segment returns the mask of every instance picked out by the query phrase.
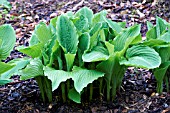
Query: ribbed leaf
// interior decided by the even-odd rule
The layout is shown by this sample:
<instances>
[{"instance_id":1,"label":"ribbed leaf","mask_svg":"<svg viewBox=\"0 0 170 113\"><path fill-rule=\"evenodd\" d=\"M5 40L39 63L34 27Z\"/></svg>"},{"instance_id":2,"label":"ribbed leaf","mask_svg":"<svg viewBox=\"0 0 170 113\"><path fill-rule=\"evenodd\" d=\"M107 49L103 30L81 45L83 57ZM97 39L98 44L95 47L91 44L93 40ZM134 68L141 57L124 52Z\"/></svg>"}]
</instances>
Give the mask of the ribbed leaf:
<instances>
[{"instance_id":1,"label":"ribbed leaf","mask_svg":"<svg viewBox=\"0 0 170 113\"><path fill-rule=\"evenodd\" d=\"M25 58L23 59L19 58L21 59L15 59L9 62L9 64L14 65L15 65L13 68L7 71L1 75L1 78L9 78L13 75L15 75L19 74L19 70L23 68L29 63L30 59Z\"/></svg>"},{"instance_id":2,"label":"ribbed leaf","mask_svg":"<svg viewBox=\"0 0 170 113\"><path fill-rule=\"evenodd\" d=\"M38 40L36 33L35 35L35 30L32 34L32 35L29 42L29 46L31 46L35 45L39 43L39 38Z\"/></svg>"},{"instance_id":3,"label":"ribbed leaf","mask_svg":"<svg viewBox=\"0 0 170 113\"><path fill-rule=\"evenodd\" d=\"M1 75L1 74L9 70L15 66L14 64L9 64L2 62L0 62L0 77Z\"/></svg>"},{"instance_id":4,"label":"ribbed leaf","mask_svg":"<svg viewBox=\"0 0 170 113\"><path fill-rule=\"evenodd\" d=\"M154 27L152 23L148 21L147 20L147 25L148 31L152 28Z\"/></svg>"},{"instance_id":5,"label":"ribbed leaf","mask_svg":"<svg viewBox=\"0 0 170 113\"><path fill-rule=\"evenodd\" d=\"M167 44L164 40L158 39L151 39L147 41L145 41L141 44L143 45L147 45L145 46L153 47L162 45L166 45Z\"/></svg>"},{"instance_id":6,"label":"ribbed leaf","mask_svg":"<svg viewBox=\"0 0 170 113\"><path fill-rule=\"evenodd\" d=\"M157 37L159 38L166 29L166 25L163 19L162 19L158 17L156 17L156 27Z\"/></svg>"},{"instance_id":7,"label":"ribbed leaf","mask_svg":"<svg viewBox=\"0 0 170 113\"><path fill-rule=\"evenodd\" d=\"M82 57L83 61L86 62L91 62L100 61L107 60L109 58L109 54L106 48L105 48L101 46L97 46L95 47L89 52L84 53Z\"/></svg>"},{"instance_id":8,"label":"ribbed leaf","mask_svg":"<svg viewBox=\"0 0 170 113\"><path fill-rule=\"evenodd\" d=\"M74 86L77 92L80 94L83 89L83 88L87 87L87 85L91 83L95 80L96 80L100 77L103 77L104 75L104 73L98 71L92 70L83 69L79 67L74 66L73 68L72 77L72 78L74 82Z\"/></svg>"},{"instance_id":9,"label":"ribbed leaf","mask_svg":"<svg viewBox=\"0 0 170 113\"><path fill-rule=\"evenodd\" d=\"M161 59L159 55L155 50L151 48L146 46L142 46L138 45L139 46L134 46L128 49L126 53L126 58L125 58L122 60L120 62L121 65L131 66L144 68L151 69L159 67L159 66L161 63Z\"/></svg>"},{"instance_id":10,"label":"ribbed leaf","mask_svg":"<svg viewBox=\"0 0 170 113\"><path fill-rule=\"evenodd\" d=\"M108 24L110 28L111 28L118 33L120 33L122 31L122 27L117 23L112 21L113 20L107 19L106 20L106 21Z\"/></svg>"},{"instance_id":11,"label":"ribbed leaf","mask_svg":"<svg viewBox=\"0 0 170 113\"><path fill-rule=\"evenodd\" d=\"M77 50L78 42L78 36L76 32L76 29L72 22L68 19L69 18L63 15L62 15L58 17L57 24L57 28L58 40L60 44L65 52L66 53L70 53L75 54Z\"/></svg>"},{"instance_id":12,"label":"ribbed leaf","mask_svg":"<svg viewBox=\"0 0 170 113\"><path fill-rule=\"evenodd\" d=\"M168 32L164 33L163 35L161 35L159 39L160 39L168 43L170 42L170 33Z\"/></svg>"},{"instance_id":13,"label":"ribbed leaf","mask_svg":"<svg viewBox=\"0 0 170 113\"><path fill-rule=\"evenodd\" d=\"M53 91L58 88L61 82L65 82L66 80L71 78L71 72L67 72L62 70L56 70L48 67L44 67L44 72L45 76L49 77L47 78L51 80L52 84L52 91Z\"/></svg>"},{"instance_id":14,"label":"ribbed leaf","mask_svg":"<svg viewBox=\"0 0 170 113\"><path fill-rule=\"evenodd\" d=\"M170 45L166 47L160 47L158 50L158 52L161 58L161 62L163 63L169 61L170 59Z\"/></svg>"},{"instance_id":15,"label":"ribbed leaf","mask_svg":"<svg viewBox=\"0 0 170 113\"><path fill-rule=\"evenodd\" d=\"M160 67L155 69L154 71L154 75L158 83L159 82L163 82L163 80L168 68L170 65L170 61L166 62L165 62L160 65Z\"/></svg>"},{"instance_id":16,"label":"ribbed leaf","mask_svg":"<svg viewBox=\"0 0 170 113\"><path fill-rule=\"evenodd\" d=\"M2 60L7 59L5 58L9 56L11 51L12 51L15 44L16 39L15 32L11 25L3 25L1 26L0 27L0 41L1 39L0 43L1 42L0 46L1 44L0 49L0 60Z\"/></svg>"},{"instance_id":17,"label":"ribbed leaf","mask_svg":"<svg viewBox=\"0 0 170 113\"><path fill-rule=\"evenodd\" d=\"M81 8L81 9L77 11L75 15L78 16L82 15L85 16L88 20L89 25L91 25L93 16L93 11L87 7L85 7Z\"/></svg>"},{"instance_id":18,"label":"ribbed leaf","mask_svg":"<svg viewBox=\"0 0 170 113\"><path fill-rule=\"evenodd\" d=\"M80 15L78 19L76 20L74 24L78 31L87 30L89 26L88 25L88 20L84 15Z\"/></svg>"},{"instance_id":19,"label":"ribbed leaf","mask_svg":"<svg viewBox=\"0 0 170 113\"><path fill-rule=\"evenodd\" d=\"M72 54L68 53L69 54L65 54L66 63L67 67L67 71L70 71L73 65L75 57L76 54Z\"/></svg>"},{"instance_id":20,"label":"ribbed leaf","mask_svg":"<svg viewBox=\"0 0 170 113\"><path fill-rule=\"evenodd\" d=\"M84 51L88 50L90 45L90 37L89 33L85 32L87 33L82 34L79 38L79 42L78 46L82 53L84 53Z\"/></svg>"},{"instance_id":21,"label":"ribbed leaf","mask_svg":"<svg viewBox=\"0 0 170 113\"><path fill-rule=\"evenodd\" d=\"M94 25L100 22L104 22L107 14L107 11L104 10L100 12L95 14L92 20L92 24Z\"/></svg>"},{"instance_id":22,"label":"ribbed leaf","mask_svg":"<svg viewBox=\"0 0 170 113\"><path fill-rule=\"evenodd\" d=\"M47 43L48 41L48 40L52 39L52 33L50 29L49 29L45 23L41 22L36 26L35 31L35 33L37 37L41 43Z\"/></svg>"},{"instance_id":23,"label":"ribbed leaf","mask_svg":"<svg viewBox=\"0 0 170 113\"><path fill-rule=\"evenodd\" d=\"M21 46L17 47L17 51L18 50L23 53L27 55L32 57L33 58L39 57L41 54L41 52L43 48L44 44L43 43L39 43L37 44L29 47L25 47Z\"/></svg>"},{"instance_id":24,"label":"ribbed leaf","mask_svg":"<svg viewBox=\"0 0 170 113\"><path fill-rule=\"evenodd\" d=\"M31 78L35 78L36 76L40 76L44 75L43 70L43 65L40 59L36 58L32 60L31 59L30 64L27 65L26 68L20 71L21 79L22 80L26 80Z\"/></svg>"},{"instance_id":25,"label":"ribbed leaf","mask_svg":"<svg viewBox=\"0 0 170 113\"><path fill-rule=\"evenodd\" d=\"M153 39L157 39L157 36L156 27L154 27L149 30L148 31L146 34L146 36L147 40Z\"/></svg>"},{"instance_id":26,"label":"ribbed leaf","mask_svg":"<svg viewBox=\"0 0 170 113\"><path fill-rule=\"evenodd\" d=\"M4 85L11 82L13 81L9 79L2 79L0 76L0 85Z\"/></svg>"},{"instance_id":27,"label":"ribbed leaf","mask_svg":"<svg viewBox=\"0 0 170 113\"><path fill-rule=\"evenodd\" d=\"M117 51L126 50L126 49L133 41L133 39L134 41L136 37L139 36L140 32L140 25L135 25L131 27L126 29L127 30L125 30L120 34L116 36L114 41L115 51Z\"/></svg>"},{"instance_id":28,"label":"ribbed leaf","mask_svg":"<svg viewBox=\"0 0 170 113\"><path fill-rule=\"evenodd\" d=\"M68 97L72 100L77 103L81 103L81 94L78 93L75 89L76 88L71 88L73 89L70 89L68 93Z\"/></svg>"}]
</instances>

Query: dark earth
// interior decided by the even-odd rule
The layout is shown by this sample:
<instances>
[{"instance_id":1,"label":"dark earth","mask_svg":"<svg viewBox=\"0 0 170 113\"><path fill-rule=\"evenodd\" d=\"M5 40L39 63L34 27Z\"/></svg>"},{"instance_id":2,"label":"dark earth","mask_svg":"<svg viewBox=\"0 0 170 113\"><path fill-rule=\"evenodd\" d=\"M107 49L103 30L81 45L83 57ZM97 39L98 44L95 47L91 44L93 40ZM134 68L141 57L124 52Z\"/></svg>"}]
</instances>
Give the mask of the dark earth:
<instances>
[{"instance_id":1,"label":"dark earth","mask_svg":"<svg viewBox=\"0 0 170 113\"><path fill-rule=\"evenodd\" d=\"M139 69L131 67L126 71L124 79L122 83L121 90L117 94L115 101L107 103L104 96L96 97L94 96L93 100L90 102L83 101L82 104L76 104L70 101L70 104L66 104L62 103L60 96L60 91L55 91L53 95L53 103L43 103L41 98L39 89L37 84L35 80L31 79L26 81L20 81L17 75L11 78L15 81L6 85L0 86L0 113L170 113L170 93L165 93L166 87L162 94L156 93L156 82L152 73L150 70ZM70 11L74 12L84 6L91 8L95 13L105 9L108 11L108 17L115 21L127 21L127 27L132 25L136 23L141 23L142 27L141 32L144 39L147 30L146 21L150 21L155 24L155 19L156 15L170 22L170 4L169 0L165 0L164 2L157 3L151 0L112 0L101 0L103 1L95 0L49 0L45 1L41 0L10 0L12 6L12 10L8 10L4 8L0 8L0 25L8 23L12 25L16 31L17 37L16 47L20 45L28 46L30 44L28 42L32 32L33 32L35 25L41 21L45 21L48 25L50 19L65 12ZM12 59L25 56L14 49L8 59L4 62L8 62Z\"/></svg>"}]
</instances>

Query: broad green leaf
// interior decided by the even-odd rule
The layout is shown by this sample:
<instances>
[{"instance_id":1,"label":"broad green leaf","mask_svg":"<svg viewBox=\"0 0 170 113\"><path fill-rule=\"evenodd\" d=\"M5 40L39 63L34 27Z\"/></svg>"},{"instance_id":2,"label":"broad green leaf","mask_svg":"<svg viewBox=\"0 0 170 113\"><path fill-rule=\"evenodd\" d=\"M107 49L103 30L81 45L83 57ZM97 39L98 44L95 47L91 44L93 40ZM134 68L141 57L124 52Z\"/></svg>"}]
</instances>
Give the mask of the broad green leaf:
<instances>
[{"instance_id":1,"label":"broad green leaf","mask_svg":"<svg viewBox=\"0 0 170 113\"><path fill-rule=\"evenodd\" d=\"M2 60L7 59L5 58L9 56L11 51L12 51L15 44L16 40L15 32L11 25L3 25L1 26L0 27L0 38L1 42L0 51L0 60Z\"/></svg>"},{"instance_id":2,"label":"broad green leaf","mask_svg":"<svg viewBox=\"0 0 170 113\"><path fill-rule=\"evenodd\" d=\"M89 26L88 25L88 20L84 15L80 15L79 17L80 18L76 20L74 24L78 31L80 31L87 30Z\"/></svg>"},{"instance_id":3,"label":"broad green leaf","mask_svg":"<svg viewBox=\"0 0 170 113\"><path fill-rule=\"evenodd\" d=\"M0 85L4 85L11 82L13 81L9 79L2 79L0 76Z\"/></svg>"},{"instance_id":4,"label":"broad green leaf","mask_svg":"<svg viewBox=\"0 0 170 113\"><path fill-rule=\"evenodd\" d=\"M35 33L34 31L31 37L29 42L29 46L31 46L35 45L39 43L39 41L36 34Z\"/></svg>"},{"instance_id":5,"label":"broad green leaf","mask_svg":"<svg viewBox=\"0 0 170 113\"><path fill-rule=\"evenodd\" d=\"M9 78L13 75L18 75L19 74L19 70L22 69L29 63L30 59L24 58L23 59L19 58L17 59L15 59L9 62L8 64L15 65L15 66L1 75L1 78Z\"/></svg>"},{"instance_id":6,"label":"broad green leaf","mask_svg":"<svg viewBox=\"0 0 170 113\"><path fill-rule=\"evenodd\" d=\"M126 26L126 22L118 22L119 25L123 28L127 27Z\"/></svg>"},{"instance_id":7,"label":"broad green leaf","mask_svg":"<svg viewBox=\"0 0 170 113\"><path fill-rule=\"evenodd\" d=\"M110 56L111 55L114 53L114 45L106 41L105 44L108 50Z\"/></svg>"},{"instance_id":8,"label":"broad green leaf","mask_svg":"<svg viewBox=\"0 0 170 113\"><path fill-rule=\"evenodd\" d=\"M128 46L133 42L133 39L134 41L136 37L139 36L140 32L140 25L135 25L131 27L126 29L120 33L120 34L115 37L114 41L115 51L123 51L121 50L125 51Z\"/></svg>"},{"instance_id":9,"label":"broad green leaf","mask_svg":"<svg viewBox=\"0 0 170 113\"><path fill-rule=\"evenodd\" d=\"M98 23L94 25L91 29L89 33L90 33L90 36L92 36L101 29L102 25L102 23Z\"/></svg>"},{"instance_id":10,"label":"broad green leaf","mask_svg":"<svg viewBox=\"0 0 170 113\"><path fill-rule=\"evenodd\" d=\"M57 24L57 34L59 43L62 47L65 53L70 53L75 54L77 50L78 42L78 37L75 26L74 27L73 23L68 19L69 18L63 15L62 15L58 17Z\"/></svg>"},{"instance_id":11,"label":"broad green leaf","mask_svg":"<svg viewBox=\"0 0 170 113\"><path fill-rule=\"evenodd\" d=\"M43 76L44 75L43 70L43 65L40 59L36 58L32 60L31 59L30 64L27 65L25 69L23 69L19 72L21 76L20 79L22 80L26 80L32 78L34 78L38 76Z\"/></svg>"},{"instance_id":12,"label":"broad green leaf","mask_svg":"<svg viewBox=\"0 0 170 113\"><path fill-rule=\"evenodd\" d=\"M50 21L50 24L55 28L56 28L56 24L58 17L54 17L56 18L52 18Z\"/></svg>"},{"instance_id":13,"label":"broad green leaf","mask_svg":"<svg viewBox=\"0 0 170 113\"><path fill-rule=\"evenodd\" d=\"M98 23L100 22L104 22L107 14L107 12L108 11L104 10L100 12L95 14L92 20L92 22L93 26Z\"/></svg>"},{"instance_id":14,"label":"broad green leaf","mask_svg":"<svg viewBox=\"0 0 170 113\"><path fill-rule=\"evenodd\" d=\"M154 74L155 78L157 81L158 82L163 82L163 80L168 68L170 65L170 61L166 62L165 62L161 64L159 68L154 69Z\"/></svg>"},{"instance_id":15,"label":"broad green leaf","mask_svg":"<svg viewBox=\"0 0 170 113\"><path fill-rule=\"evenodd\" d=\"M150 29L146 34L146 36L147 40L156 39L157 39L157 34L156 27L154 27Z\"/></svg>"},{"instance_id":16,"label":"broad green leaf","mask_svg":"<svg viewBox=\"0 0 170 113\"><path fill-rule=\"evenodd\" d=\"M31 58L35 58L41 56L41 52L43 48L44 44L43 43L39 43L37 44L32 46L26 47L21 46L17 47L17 50L27 55L33 57Z\"/></svg>"},{"instance_id":17,"label":"broad green leaf","mask_svg":"<svg viewBox=\"0 0 170 113\"><path fill-rule=\"evenodd\" d=\"M69 54L65 54L66 63L67 67L67 71L71 71L71 69L72 69L75 57L76 54L72 54L68 53Z\"/></svg>"},{"instance_id":18,"label":"broad green leaf","mask_svg":"<svg viewBox=\"0 0 170 113\"><path fill-rule=\"evenodd\" d=\"M87 85L91 83L95 80L96 80L100 77L103 77L104 75L104 73L98 71L92 70L83 69L79 67L74 66L73 68L72 77L72 78L74 82L74 86L77 92L80 94L83 89L83 88L87 87Z\"/></svg>"},{"instance_id":19,"label":"broad green leaf","mask_svg":"<svg viewBox=\"0 0 170 113\"><path fill-rule=\"evenodd\" d=\"M151 47L154 47L162 45L166 45L167 43L164 41L160 39L151 39L147 41L145 41L141 44L144 45Z\"/></svg>"},{"instance_id":20,"label":"broad green leaf","mask_svg":"<svg viewBox=\"0 0 170 113\"><path fill-rule=\"evenodd\" d=\"M86 62L93 62L107 60L109 57L109 53L106 48L105 48L101 46L97 46L95 47L89 52L84 53L82 57L83 61Z\"/></svg>"},{"instance_id":21,"label":"broad green leaf","mask_svg":"<svg viewBox=\"0 0 170 113\"><path fill-rule=\"evenodd\" d=\"M82 34L79 38L79 42L78 46L82 53L84 53L84 51L88 50L90 45L90 37L89 33L85 32L87 33Z\"/></svg>"},{"instance_id":22,"label":"broad green leaf","mask_svg":"<svg viewBox=\"0 0 170 113\"><path fill-rule=\"evenodd\" d=\"M147 27L148 31L154 27L152 23L148 21L147 22Z\"/></svg>"},{"instance_id":23,"label":"broad green leaf","mask_svg":"<svg viewBox=\"0 0 170 113\"><path fill-rule=\"evenodd\" d=\"M78 16L82 15L85 16L88 20L89 25L91 25L93 16L93 11L87 7L85 7L81 8L81 9L77 11L75 15Z\"/></svg>"},{"instance_id":24,"label":"broad green leaf","mask_svg":"<svg viewBox=\"0 0 170 113\"><path fill-rule=\"evenodd\" d=\"M107 19L106 20L107 24L108 22L109 27L113 29L115 31L117 32L115 33L120 33L122 31L122 27L117 23L112 21L113 20Z\"/></svg>"},{"instance_id":25,"label":"broad green leaf","mask_svg":"<svg viewBox=\"0 0 170 113\"><path fill-rule=\"evenodd\" d=\"M9 70L15 66L14 64L10 64L2 62L0 62L0 77L1 75L1 74Z\"/></svg>"},{"instance_id":26,"label":"broad green leaf","mask_svg":"<svg viewBox=\"0 0 170 113\"><path fill-rule=\"evenodd\" d=\"M170 46L166 46L168 47L160 47L158 50L158 52L161 58L161 62L163 63L169 61L170 59Z\"/></svg>"},{"instance_id":27,"label":"broad green leaf","mask_svg":"<svg viewBox=\"0 0 170 113\"><path fill-rule=\"evenodd\" d=\"M170 42L170 33L168 32L164 33L163 35L161 35L159 39L160 39L168 43Z\"/></svg>"},{"instance_id":28,"label":"broad green leaf","mask_svg":"<svg viewBox=\"0 0 170 113\"><path fill-rule=\"evenodd\" d=\"M37 37L41 43L45 43L49 41L51 38L52 40L52 33L50 29L49 29L45 23L41 22L36 26L35 31L35 33Z\"/></svg>"},{"instance_id":29,"label":"broad green leaf","mask_svg":"<svg viewBox=\"0 0 170 113\"><path fill-rule=\"evenodd\" d=\"M0 5L2 5L7 8L10 9L12 8L11 4L9 4L11 3L6 0L0 0Z\"/></svg>"},{"instance_id":30,"label":"broad green leaf","mask_svg":"<svg viewBox=\"0 0 170 113\"><path fill-rule=\"evenodd\" d=\"M130 45L139 44L141 41L142 43L142 37L140 33L131 43Z\"/></svg>"},{"instance_id":31,"label":"broad green leaf","mask_svg":"<svg viewBox=\"0 0 170 113\"><path fill-rule=\"evenodd\" d=\"M158 53L153 49L147 46L143 46L139 45L137 46L133 46L127 50L126 55L126 57L120 61L121 66L122 65L131 66L143 68L152 69L159 67L159 66L161 63L161 59Z\"/></svg>"},{"instance_id":32,"label":"broad green leaf","mask_svg":"<svg viewBox=\"0 0 170 113\"><path fill-rule=\"evenodd\" d=\"M52 91L53 91L58 88L61 82L65 82L66 80L71 78L71 72L67 72L62 70L56 70L48 67L44 67L44 75L48 77L48 79L50 79L52 83Z\"/></svg>"},{"instance_id":33,"label":"broad green leaf","mask_svg":"<svg viewBox=\"0 0 170 113\"><path fill-rule=\"evenodd\" d=\"M2 44L2 39L0 39L0 48Z\"/></svg>"},{"instance_id":34,"label":"broad green leaf","mask_svg":"<svg viewBox=\"0 0 170 113\"><path fill-rule=\"evenodd\" d=\"M77 103L81 103L81 94L78 93L75 89L76 88L73 88L69 90L68 95L69 99L70 99Z\"/></svg>"},{"instance_id":35,"label":"broad green leaf","mask_svg":"<svg viewBox=\"0 0 170 113\"><path fill-rule=\"evenodd\" d=\"M166 29L166 25L164 21L164 20L159 17L156 17L156 27L157 37L159 38Z\"/></svg>"}]
</instances>

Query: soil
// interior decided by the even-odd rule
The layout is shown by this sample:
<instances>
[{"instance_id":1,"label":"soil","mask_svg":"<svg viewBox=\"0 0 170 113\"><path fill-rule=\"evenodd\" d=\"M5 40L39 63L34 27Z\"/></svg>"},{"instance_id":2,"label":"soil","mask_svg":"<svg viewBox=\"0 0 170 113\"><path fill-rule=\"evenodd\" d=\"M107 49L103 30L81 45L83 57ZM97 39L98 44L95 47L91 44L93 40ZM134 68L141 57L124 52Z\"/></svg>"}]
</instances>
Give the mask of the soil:
<instances>
[{"instance_id":1,"label":"soil","mask_svg":"<svg viewBox=\"0 0 170 113\"><path fill-rule=\"evenodd\" d=\"M124 79L122 83L121 90L117 94L115 101L111 102L106 102L104 97L96 97L94 94L94 99L90 102L83 101L81 104L76 104L70 101L70 104L62 103L60 97L59 98L60 92L55 90L53 97L53 103L43 103L41 98L39 89L37 84L35 80L31 79L26 81L20 81L18 76L11 77L14 81L14 82L1 86L0 87L0 113L72 113L137 113L170 113L170 93L166 93L165 91L161 94L156 93L156 82L152 73L150 70L139 69L131 67L126 71ZM137 0L124 1L116 0L105 0L101 1L95 0L51 0L39 2L35 0L29 0L26 2L19 0L17 2L11 1L12 7L13 8L9 11L3 8L0 8L1 15L0 22L1 25L7 23L12 25L16 31L17 37L16 47L20 45L28 46L30 44L28 42L34 29L35 25L41 21L45 21L48 25L50 19L65 12L70 11L74 12L84 6L91 8L95 13L105 9L108 11L108 17L115 21L123 21L127 22L127 27L139 22L142 26L141 32L144 39L147 30L146 21L150 21L155 24L155 19L156 15L170 22L170 11L169 7L170 3L166 1L161 3L149 2ZM14 49L11 53L11 56L6 59L5 62L7 62L12 59L26 56Z\"/></svg>"}]
</instances>

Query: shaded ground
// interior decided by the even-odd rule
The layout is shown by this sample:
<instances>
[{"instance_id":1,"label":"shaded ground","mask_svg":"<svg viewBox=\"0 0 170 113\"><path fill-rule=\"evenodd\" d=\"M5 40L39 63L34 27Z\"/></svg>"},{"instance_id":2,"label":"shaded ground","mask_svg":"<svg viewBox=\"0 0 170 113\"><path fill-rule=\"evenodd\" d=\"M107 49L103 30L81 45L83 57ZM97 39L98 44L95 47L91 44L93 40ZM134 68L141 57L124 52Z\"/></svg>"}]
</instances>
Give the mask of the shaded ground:
<instances>
[{"instance_id":1,"label":"shaded ground","mask_svg":"<svg viewBox=\"0 0 170 113\"><path fill-rule=\"evenodd\" d=\"M96 113L135 113L139 112L152 113L170 113L170 93L163 93L162 95L158 95L155 90L156 88L156 83L152 73L147 70L138 69L134 68L129 68L126 73L122 84L121 91L117 95L115 102L110 103L106 103L104 97L99 98L95 98L92 102L88 103L84 101L83 103L79 105L72 103L70 105L64 104L60 101L59 95L59 91L55 92L53 103L47 104L43 104L40 97L40 92L38 88L37 84L34 79L32 79L25 81L20 81L18 76L13 77L14 82L4 86L0 86L0 112L5 113L13 113L11 112L20 113L46 113L50 112L57 113L75 112L76 113L80 112L89 113L89 112ZM156 5L153 3L142 2L144 3L130 2L128 1L124 2L108 0L105 0L105 2L94 0L88 0L84 1L76 0L71 1L67 0L58 0L57 2L51 1L38 3L38 2L31 4L32 3L18 2L20 3L14 2L12 4L13 8L9 12L9 13L2 8L0 10L1 13L0 24L9 23L13 26L16 31L17 37L17 41L16 46L21 45L27 46L29 45L28 41L30 37L35 25L40 21L44 21L48 23L50 19L67 11L76 11L80 8L84 6L90 7L94 12L98 12L104 9L108 11L108 17L115 21L126 21L128 26L138 23L142 23L142 28L141 32L144 38L147 29L146 26L146 21L148 20L155 23L155 16L157 15L165 19L170 22L170 11L168 7L169 3L163 3ZM6 61L16 58L25 56L14 49L10 57Z\"/></svg>"}]
</instances>

